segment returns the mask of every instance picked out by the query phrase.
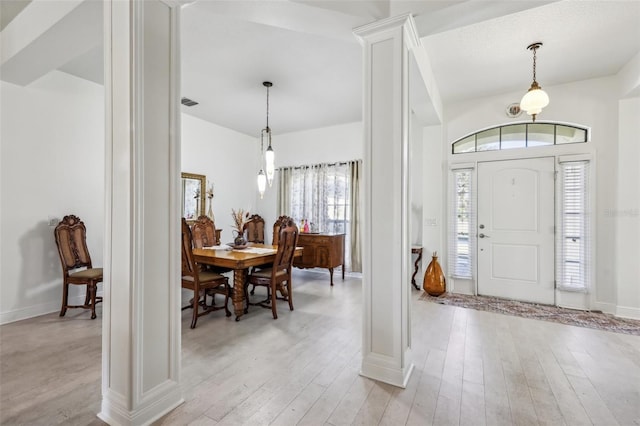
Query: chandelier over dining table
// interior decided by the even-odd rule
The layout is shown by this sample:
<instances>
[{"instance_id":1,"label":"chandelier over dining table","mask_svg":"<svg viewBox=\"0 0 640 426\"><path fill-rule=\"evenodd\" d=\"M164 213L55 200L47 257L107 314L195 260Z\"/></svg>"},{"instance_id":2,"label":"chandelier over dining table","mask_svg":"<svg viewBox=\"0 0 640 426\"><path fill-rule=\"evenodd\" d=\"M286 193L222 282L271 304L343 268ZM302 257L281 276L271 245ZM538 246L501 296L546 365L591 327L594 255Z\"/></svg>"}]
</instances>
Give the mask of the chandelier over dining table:
<instances>
[{"instance_id":1,"label":"chandelier over dining table","mask_svg":"<svg viewBox=\"0 0 640 426\"><path fill-rule=\"evenodd\" d=\"M266 81L262 85L267 88L266 105L266 126L261 131L261 166L257 178L258 188L261 198L263 198L267 183L271 188L275 172L275 153L272 147L272 133L269 124L269 88L273 86L272 82ZM265 139L267 144L267 148L264 152ZM262 163L264 162L265 169L262 168Z\"/></svg>"}]
</instances>

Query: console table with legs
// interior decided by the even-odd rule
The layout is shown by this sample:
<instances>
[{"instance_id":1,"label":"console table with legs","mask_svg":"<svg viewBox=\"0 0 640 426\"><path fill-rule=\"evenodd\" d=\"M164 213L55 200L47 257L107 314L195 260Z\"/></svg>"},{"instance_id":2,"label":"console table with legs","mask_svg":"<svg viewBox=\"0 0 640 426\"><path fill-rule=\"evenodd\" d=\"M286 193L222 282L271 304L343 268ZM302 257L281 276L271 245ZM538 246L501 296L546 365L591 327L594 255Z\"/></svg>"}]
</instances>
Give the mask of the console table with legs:
<instances>
[{"instance_id":1,"label":"console table with legs","mask_svg":"<svg viewBox=\"0 0 640 426\"><path fill-rule=\"evenodd\" d=\"M304 248L302 256L294 259L294 266L300 268L328 268L330 273L330 283L333 287L333 271L335 267L342 266L342 275L343 281L345 276L344 259L344 254L345 234L317 233L304 233L300 232L297 245Z\"/></svg>"},{"instance_id":2,"label":"console table with legs","mask_svg":"<svg viewBox=\"0 0 640 426\"><path fill-rule=\"evenodd\" d=\"M412 285L418 290L420 290L420 289L416 283L415 278L417 273L419 269L419 264L421 260L422 256L422 251L423 251L422 247L418 246L412 246L411 251L412 254L417 254L417 257L414 264L414 271L411 280Z\"/></svg>"}]
</instances>

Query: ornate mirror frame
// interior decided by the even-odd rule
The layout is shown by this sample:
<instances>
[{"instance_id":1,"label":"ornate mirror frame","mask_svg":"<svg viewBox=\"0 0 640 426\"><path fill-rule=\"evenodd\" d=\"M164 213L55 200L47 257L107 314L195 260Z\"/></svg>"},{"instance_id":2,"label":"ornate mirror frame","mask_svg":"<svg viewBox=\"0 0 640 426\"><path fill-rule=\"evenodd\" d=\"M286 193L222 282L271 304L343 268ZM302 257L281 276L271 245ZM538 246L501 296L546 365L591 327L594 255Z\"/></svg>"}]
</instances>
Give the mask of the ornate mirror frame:
<instances>
[{"instance_id":1,"label":"ornate mirror frame","mask_svg":"<svg viewBox=\"0 0 640 426\"><path fill-rule=\"evenodd\" d=\"M188 221L195 221L200 215L205 215L206 205L206 176L204 175L181 172L182 182L181 181L182 192L182 199L181 214Z\"/></svg>"}]
</instances>

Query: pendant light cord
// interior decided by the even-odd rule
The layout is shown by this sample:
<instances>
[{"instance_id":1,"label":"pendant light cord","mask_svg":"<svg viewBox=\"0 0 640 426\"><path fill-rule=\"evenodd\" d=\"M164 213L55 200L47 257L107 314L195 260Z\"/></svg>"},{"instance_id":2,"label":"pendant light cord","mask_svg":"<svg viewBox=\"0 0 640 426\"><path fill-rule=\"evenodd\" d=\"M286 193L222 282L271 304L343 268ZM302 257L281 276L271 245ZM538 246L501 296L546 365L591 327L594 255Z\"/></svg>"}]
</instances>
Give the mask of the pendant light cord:
<instances>
[{"instance_id":1,"label":"pendant light cord","mask_svg":"<svg viewBox=\"0 0 640 426\"><path fill-rule=\"evenodd\" d=\"M269 123L269 86L267 86L267 98L266 107L267 105L266 112L267 112L266 119L266 128L267 132L270 132Z\"/></svg>"},{"instance_id":2,"label":"pendant light cord","mask_svg":"<svg viewBox=\"0 0 640 426\"><path fill-rule=\"evenodd\" d=\"M536 55L538 47L536 46L537 47L533 47L533 82L536 82Z\"/></svg>"}]
</instances>

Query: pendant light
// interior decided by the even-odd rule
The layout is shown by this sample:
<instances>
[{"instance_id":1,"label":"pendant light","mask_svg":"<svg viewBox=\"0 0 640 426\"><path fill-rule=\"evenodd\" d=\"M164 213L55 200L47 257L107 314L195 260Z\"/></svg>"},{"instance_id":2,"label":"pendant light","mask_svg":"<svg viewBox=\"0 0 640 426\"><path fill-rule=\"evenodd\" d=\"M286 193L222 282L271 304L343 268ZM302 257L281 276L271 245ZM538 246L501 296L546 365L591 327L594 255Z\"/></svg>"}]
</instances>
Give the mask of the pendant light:
<instances>
[{"instance_id":1,"label":"pendant light","mask_svg":"<svg viewBox=\"0 0 640 426\"><path fill-rule=\"evenodd\" d=\"M537 49L544 45L540 42L536 42L528 46L527 49L533 51L533 81L527 93L523 97L520 103L520 108L528 113L527 114L532 116L533 121L535 122L536 116L538 114L542 111L542 108L546 107L549 103L549 97L541 88L536 80L536 55Z\"/></svg>"},{"instance_id":2,"label":"pendant light","mask_svg":"<svg viewBox=\"0 0 640 426\"><path fill-rule=\"evenodd\" d=\"M272 147L272 135L271 130L269 126L269 88L272 87L272 83L267 81L263 82L263 83L267 90L266 127L262 129L261 136L261 141L263 141L266 136L268 146L265 153L266 167L266 178L270 188L271 188L275 172L275 155L274 151Z\"/></svg>"},{"instance_id":3,"label":"pendant light","mask_svg":"<svg viewBox=\"0 0 640 426\"><path fill-rule=\"evenodd\" d=\"M258 190L260 194L260 198L263 199L263 197L266 187L266 176L262 168L261 168L258 174L257 178Z\"/></svg>"}]
</instances>

